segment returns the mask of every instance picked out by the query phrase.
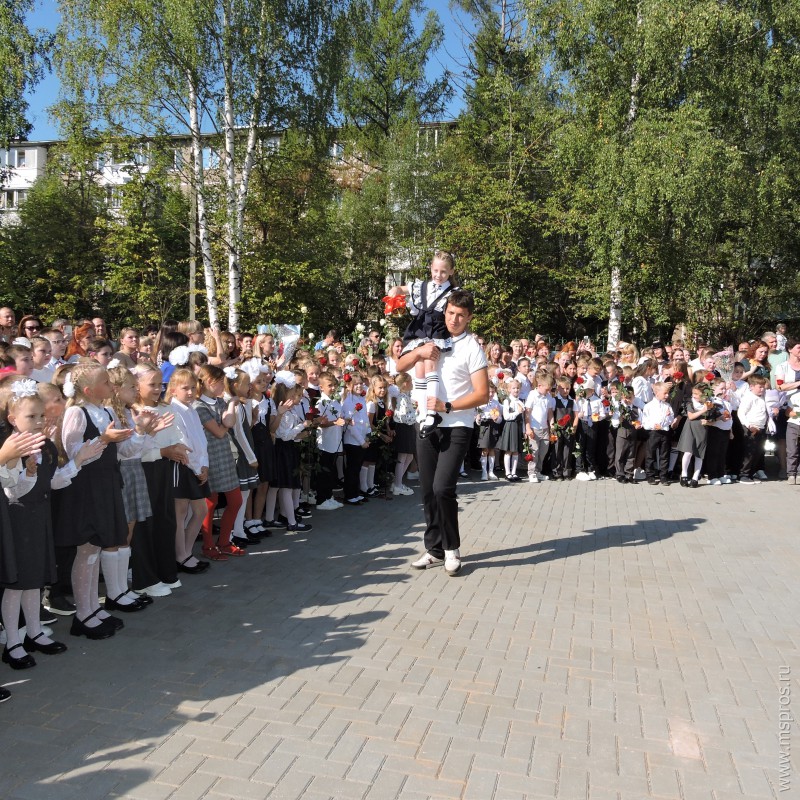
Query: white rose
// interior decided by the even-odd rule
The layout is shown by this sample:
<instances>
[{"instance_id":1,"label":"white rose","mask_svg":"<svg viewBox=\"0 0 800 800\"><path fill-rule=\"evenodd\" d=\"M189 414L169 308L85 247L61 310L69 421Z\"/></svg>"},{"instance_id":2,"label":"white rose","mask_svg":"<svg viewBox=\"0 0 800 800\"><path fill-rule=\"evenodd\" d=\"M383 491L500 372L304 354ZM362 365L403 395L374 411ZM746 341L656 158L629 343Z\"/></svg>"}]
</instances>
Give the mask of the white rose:
<instances>
[{"instance_id":1,"label":"white rose","mask_svg":"<svg viewBox=\"0 0 800 800\"><path fill-rule=\"evenodd\" d=\"M314 333L309 333L308 335L308 339L312 341L313 341L315 337Z\"/></svg>"},{"instance_id":2,"label":"white rose","mask_svg":"<svg viewBox=\"0 0 800 800\"><path fill-rule=\"evenodd\" d=\"M356 324L355 328L357 332L362 333L365 331L365 326L361 323L360 322Z\"/></svg>"},{"instance_id":3,"label":"white rose","mask_svg":"<svg viewBox=\"0 0 800 800\"><path fill-rule=\"evenodd\" d=\"M383 327L387 324L385 319L381 318L379 322L380 326Z\"/></svg>"},{"instance_id":4,"label":"white rose","mask_svg":"<svg viewBox=\"0 0 800 800\"><path fill-rule=\"evenodd\" d=\"M308 309L307 306L303 305L300 308L301 314L305 315L306 314L308 313Z\"/></svg>"}]
</instances>

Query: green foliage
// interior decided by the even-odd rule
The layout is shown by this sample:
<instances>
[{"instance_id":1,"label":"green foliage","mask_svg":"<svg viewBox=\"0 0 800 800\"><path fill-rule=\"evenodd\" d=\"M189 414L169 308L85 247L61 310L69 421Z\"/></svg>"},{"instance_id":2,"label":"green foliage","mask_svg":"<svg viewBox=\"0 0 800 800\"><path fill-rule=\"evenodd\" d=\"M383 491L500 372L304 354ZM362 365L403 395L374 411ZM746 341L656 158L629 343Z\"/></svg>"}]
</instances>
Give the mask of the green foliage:
<instances>
[{"instance_id":1,"label":"green foliage","mask_svg":"<svg viewBox=\"0 0 800 800\"><path fill-rule=\"evenodd\" d=\"M0 0L0 147L6 148L14 138L25 138L31 128L26 116L28 106L25 95L38 81L42 76L51 42L50 37L42 32L31 32L26 25L26 14L34 8L34 0Z\"/></svg>"}]
</instances>

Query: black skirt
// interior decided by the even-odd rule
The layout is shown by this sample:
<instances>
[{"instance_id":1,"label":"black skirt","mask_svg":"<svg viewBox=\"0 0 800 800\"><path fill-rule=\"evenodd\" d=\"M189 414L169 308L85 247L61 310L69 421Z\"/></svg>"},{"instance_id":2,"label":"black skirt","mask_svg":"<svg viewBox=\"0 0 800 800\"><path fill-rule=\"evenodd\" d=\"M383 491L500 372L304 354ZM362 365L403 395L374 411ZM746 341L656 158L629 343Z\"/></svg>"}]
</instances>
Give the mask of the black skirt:
<instances>
[{"instance_id":1,"label":"black skirt","mask_svg":"<svg viewBox=\"0 0 800 800\"><path fill-rule=\"evenodd\" d=\"M258 475L260 483L266 483L273 484L275 480L275 444L265 424L258 423L253 426L252 431L254 446L254 451L256 455L258 463Z\"/></svg>"},{"instance_id":2,"label":"black skirt","mask_svg":"<svg viewBox=\"0 0 800 800\"><path fill-rule=\"evenodd\" d=\"M278 438L275 443L275 480L270 485L277 488L301 489L300 464L300 442L288 442Z\"/></svg>"},{"instance_id":3,"label":"black skirt","mask_svg":"<svg viewBox=\"0 0 800 800\"><path fill-rule=\"evenodd\" d=\"M477 446L481 449L495 449L500 438L504 423L491 420L482 420L478 426L479 430Z\"/></svg>"},{"instance_id":4,"label":"black skirt","mask_svg":"<svg viewBox=\"0 0 800 800\"><path fill-rule=\"evenodd\" d=\"M402 423L394 423L395 437L393 441L394 449L395 453L402 454L416 454L416 427L414 424Z\"/></svg>"},{"instance_id":5,"label":"black skirt","mask_svg":"<svg viewBox=\"0 0 800 800\"><path fill-rule=\"evenodd\" d=\"M193 471L186 465L175 462L173 462L173 486L175 499L182 499L193 500L204 499L210 497L210 492L207 481L201 484Z\"/></svg>"}]
</instances>

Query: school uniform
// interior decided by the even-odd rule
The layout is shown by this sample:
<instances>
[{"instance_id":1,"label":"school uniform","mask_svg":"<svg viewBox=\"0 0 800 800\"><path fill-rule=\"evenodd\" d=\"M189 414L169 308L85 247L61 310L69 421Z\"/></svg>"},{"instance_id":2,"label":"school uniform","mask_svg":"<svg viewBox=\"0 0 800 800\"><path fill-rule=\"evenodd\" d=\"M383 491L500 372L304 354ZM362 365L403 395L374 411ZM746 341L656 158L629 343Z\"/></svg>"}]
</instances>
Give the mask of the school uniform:
<instances>
[{"instance_id":1,"label":"school uniform","mask_svg":"<svg viewBox=\"0 0 800 800\"><path fill-rule=\"evenodd\" d=\"M533 440L530 444L535 451L535 456L528 466L529 474L541 475L544 471L545 462L550 446L550 424L556 409L556 399L549 393L543 395L535 388L529 395L525 404L527 422L533 432Z\"/></svg>"},{"instance_id":2,"label":"school uniform","mask_svg":"<svg viewBox=\"0 0 800 800\"><path fill-rule=\"evenodd\" d=\"M239 481L233 452L235 447L229 436L217 437L204 428L206 438L209 466L208 487L212 494L224 493L239 488ZM219 398L212 398L204 395L193 403L193 407L198 414L202 425L209 421L214 420L217 424L222 425L222 416L226 409L226 404Z\"/></svg>"},{"instance_id":3,"label":"school uniform","mask_svg":"<svg viewBox=\"0 0 800 800\"><path fill-rule=\"evenodd\" d=\"M173 487L175 499L195 500L209 498L210 492L207 481L202 484L197 480L203 469L209 467L208 449L206 437L200 418L195 409L182 403L173 397L169 405L175 416L175 423L178 427L184 441L190 449L188 456L189 465L173 462Z\"/></svg>"},{"instance_id":4,"label":"school uniform","mask_svg":"<svg viewBox=\"0 0 800 800\"><path fill-rule=\"evenodd\" d=\"M250 420L252 409L250 401L247 400L238 404L236 408L236 421L229 433L236 449L236 469L241 491L249 491L255 489L258 484L258 475L257 468L252 467L250 463L258 463L254 450L254 442L251 429Z\"/></svg>"},{"instance_id":5,"label":"school uniform","mask_svg":"<svg viewBox=\"0 0 800 800\"><path fill-rule=\"evenodd\" d=\"M301 433L306 430L303 402L287 410L281 417L276 431L275 470L275 480L273 487L281 489L301 489L301 463L300 442L295 439Z\"/></svg>"},{"instance_id":6,"label":"school uniform","mask_svg":"<svg viewBox=\"0 0 800 800\"><path fill-rule=\"evenodd\" d=\"M733 423L731 402L723 397L716 396L714 400L715 407L720 411L719 416L706 427L707 442L704 463L704 468L709 480L720 479L726 475L725 469L727 452Z\"/></svg>"},{"instance_id":7,"label":"school uniform","mask_svg":"<svg viewBox=\"0 0 800 800\"><path fill-rule=\"evenodd\" d=\"M343 451L344 426L330 425L325 427L317 427L316 432L316 440L319 458L316 485L316 495L317 505L320 505L332 497L337 478L336 462L338 457ZM341 402L322 393L316 405L320 413L320 418L334 423L342 417L342 407Z\"/></svg>"},{"instance_id":8,"label":"school uniform","mask_svg":"<svg viewBox=\"0 0 800 800\"><path fill-rule=\"evenodd\" d=\"M522 449L524 414L524 405L519 398L508 397L502 404L502 411L504 424L497 447L504 452L517 453Z\"/></svg>"},{"instance_id":9,"label":"school uniform","mask_svg":"<svg viewBox=\"0 0 800 800\"><path fill-rule=\"evenodd\" d=\"M575 445L575 437L571 429L574 419L575 409L575 400L571 397L564 398L560 395L555 395L553 420L558 421L569 415L569 427L558 434L555 442L551 461L552 465L552 477L556 479L569 479L572 474L571 458Z\"/></svg>"},{"instance_id":10,"label":"school uniform","mask_svg":"<svg viewBox=\"0 0 800 800\"><path fill-rule=\"evenodd\" d=\"M624 478L631 482L634 478L636 447L639 432L633 423L638 417L639 411L633 404L627 402L621 398L611 399L612 417L611 425L616 429L615 446L615 457L614 466L617 479Z\"/></svg>"},{"instance_id":11,"label":"school uniform","mask_svg":"<svg viewBox=\"0 0 800 800\"><path fill-rule=\"evenodd\" d=\"M642 429L647 431L647 455L645 469L647 480L652 481L659 477L663 482L668 480L670 440L670 427L675 418L674 412L668 402L654 399L645 404L642 414Z\"/></svg>"},{"instance_id":12,"label":"school uniform","mask_svg":"<svg viewBox=\"0 0 800 800\"><path fill-rule=\"evenodd\" d=\"M395 436L393 442L393 447L395 454L414 454L416 450L416 431L415 427L416 413L410 393L398 393L395 403L395 411L393 421Z\"/></svg>"},{"instance_id":13,"label":"school uniform","mask_svg":"<svg viewBox=\"0 0 800 800\"><path fill-rule=\"evenodd\" d=\"M494 397L489 400L485 405L478 407L477 411L478 421L478 437L477 446L482 450L495 450L503 429L503 420L502 415L503 411L502 404Z\"/></svg>"},{"instance_id":14,"label":"school uniform","mask_svg":"<svg viewBox=\"0 0 800 800\"><path fill-rule=\"evenodd\" d=\"M342 404L342 414L348 422L345 427L343 442L345 461L344 487L346 500L354 500L361 497L360 486L360 471L364 458L365 449L362 445L367 441L371 429L367 412L365 398L348 393Z\"/></svg>"},{"instance_id":15,"label":"school uniform","mask_svg":"<svg viewBox=\"0 0 800 800\"><path fill-rule=\"evenodd\" d=\"M258 464L259 483L272 484L275 478L275 442L273 436L270 432L271 422L277 412L274 402L270 397L264 396L258 402L258 417L252 428L254 447Z\"/></svg>"},{"instance_id":16,"label":"school uniform","mask_svg":"<svg viewBox=\"0 0 800 800\"><path fill-rule=\"evenodd\" d=\"M692 398L686 403L685 408L686 421L682 429L677 448L680 452L691 453L694 457L705 460L707 448L707 426L703 424L705 415L691 420L688 416L689 412L694 413L706 409L705 403Z\"/></svg>"},{"instance_id":17,"label":"school uniform","mask_svg":"<svg viewBox=\"0 0 800 800\"><path fill-rule=\"evenodd\" d=\"M766 428L769 417L766 401L763 396L759 397L749 391L742 396L738 411L739 420L742 426L743 438L743 456L740 477L745 478L752 478L754 473L763 469L764 455L764 441L766 437ZM750 428L757 428L756 432L751 431Z\"/></svg>"}]
</instances>

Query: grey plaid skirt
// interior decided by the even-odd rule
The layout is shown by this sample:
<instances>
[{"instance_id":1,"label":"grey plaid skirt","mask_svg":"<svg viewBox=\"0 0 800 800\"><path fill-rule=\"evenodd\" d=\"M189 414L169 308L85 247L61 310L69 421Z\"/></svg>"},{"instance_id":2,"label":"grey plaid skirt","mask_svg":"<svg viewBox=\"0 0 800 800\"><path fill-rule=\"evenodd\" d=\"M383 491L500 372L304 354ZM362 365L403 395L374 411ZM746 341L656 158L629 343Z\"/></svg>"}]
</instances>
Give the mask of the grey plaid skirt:
<instances>
[{"instance_id":1,"label":"grey plaid skirt","mask_svg":"<svg viewBox=\"0 0 800 800\"><path fill-rule=\"evenodd\" d=\"M123 483L123 503L127 521L143 521L152 516L152 512L146 480L141 461L137 459L126 459L120 461L120 466Z\"/></svg>"}]
</instances>

